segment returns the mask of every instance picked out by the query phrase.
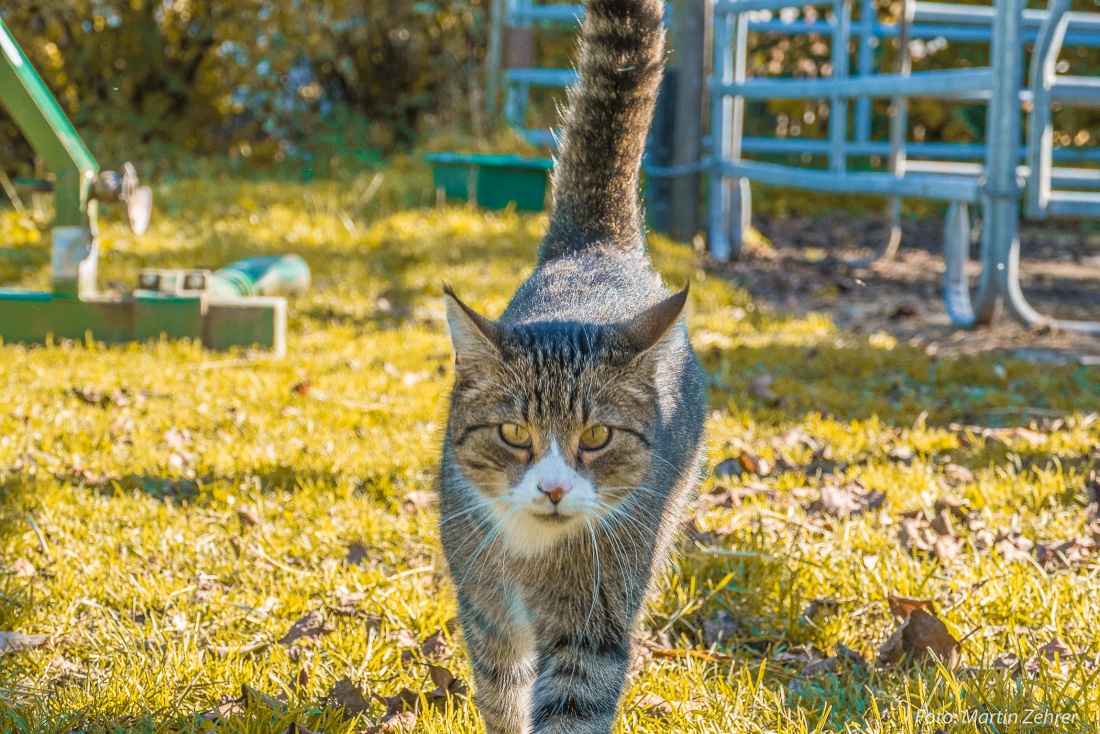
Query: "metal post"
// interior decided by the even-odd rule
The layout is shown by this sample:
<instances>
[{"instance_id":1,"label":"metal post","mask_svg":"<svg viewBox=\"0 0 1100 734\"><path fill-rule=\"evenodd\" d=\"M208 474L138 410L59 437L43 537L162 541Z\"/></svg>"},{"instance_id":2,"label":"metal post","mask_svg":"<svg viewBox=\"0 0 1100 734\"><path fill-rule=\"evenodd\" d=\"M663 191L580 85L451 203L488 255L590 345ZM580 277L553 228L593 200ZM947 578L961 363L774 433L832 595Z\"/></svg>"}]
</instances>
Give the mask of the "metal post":
<instances>
[{"instance_id":1,"label":"metal post","mask_svg":"<svg viewBox=\"0 0 1100 734\"><path fill-rule=\"evenodd\" d=\"M726 261L730 259L731 247L729 235L730 206L729 181L722 171L723 164L730 159L732 131L733 103L729 96L722 91L724 86L733 81L733 66L730 45L730 15L724 12L716 12L713 21L713 61L711 81L711 140L713 160L709 177L708 247L711 254L717 260Z\"/></svg>"},{"instance_id":2,"label":"metal post","mask_svg":"<svg viewBox=\"0 0 1100 734\"><path fill-rule=\"evenodd\" d=\"M681 0L673 6L673 19L675 64L678 73L672 163L673 167L696 164L702 157L702 146L705 28L705 17L708 0ZM689 242L699 230L700 176L697 172L673 178L671 185L671 235L681 241Z\"/></svg>"},{"instance_id":3,"label":"metal post","mask_svg":"<svg viewBox=\"0 0 1100 734\"><path fill-rule=\"evenodd\" d=\"M830 22L833 26L831 49L832 77L836 79L843 79L848 77L849 58L848 53L848 45L851 29L851 10L849 0L837 0L833 4L833 15ZM843 175L846 171L846 155L845 148L847 132L847 118L848 98L835 93L830 99L829 121L830 155L830 170L834 173Z\"/></svg>"},{"instance_id":4,"label":"metal post","mask_svg":"<svg viewBox=\"0 0 1100 734\"><path fill-rule=\"evenodd\" d=\"M730 217L729 221L731 250L730 257L737 257L742 253L744 245L744 234L751 224L751 192L749 178L740 176L732 180L729 195ZM748 61L748 48L749 16L743 12L736 16L736 55L734 61L733 79L735 84L743 84L746 80ZM729 159L734 162L740 162L742 158L742 143L744 130L745 100L743 96L739 95L732 98L730 150Z\"/></svg>"},{"instance_id":5,"label":"metal post","mask_svg":"<svg viewBox=\"0 0 1100 734\"><path fill-rule=\"evenodd\" d=\"M900 177L905 175L907 129L908 125L908 98L899 96L891 99L891 114L889 122L890 153L888 163L888 170L896 176ZM900 16L896 51L895 72L906 78L911 74L912 60L909 47L909 30L914 4L911 0L901 0ZM890 230L887 241L878 257L892 259L900 245L902 234L901 197L893 197L889 200L887 208Z\"/></svg>"},{"instance_id":6,"label":"metal post","mask_svg":"<svg viewBox=\"0 0 1100 734\"><path fill-rule=\"evenodd\" d=\"M1046 17L1040 30L1032 55L1029 79L1033 97L1029 121L1026 153L1029 170L1027 201L1028 216L1034 218L1045 218L1052 187L1053 130L1051 110L1050 90L1055 81L1057 57L1063 42L1068 25L1066 14L1071 5L1071 0L1051 0Z\"/></svg>"},{"instance_id":7,"label":"metal post","mask_svg":"<svg viewBox=\"0 0 1100 734\"><path fill-rule=\"evenodd\" d=\"M486 107L489 130L495 129L499 111L498 100L501 78L502 41L504 8L505 0L491 0L490 13L490 31L487 54L488 58L486 101Z\"/></svg>"},{"instance_id":8,"label":"metal post","mask_svg":"<svg viewBox=\"0 0 1100 734\"><path fill-rule=\"evenodd\" d=\"M988 107L986 142L986 183L983 198L983 232L982 249L983 279L988 271L999 280L1001 290L1013 315L1026 323L1040 322L1044 319L1023 300L1019 282L1019 238L1020 190L1016 170L1021 144L1021 109L1019 98L1024 52L1021 30L1023 0L996 0L991 51L991 64L993 71L992 97ZM976 313L976 323L987 323L993 318L995 309L988 307Z\"/></svg>"},{"instance_id":9,"label":"metal post","mask_svg":"<svg viewBox=\"0 0 1100 734\"><path fill-rule=\"evenodd\" d=\"M860 0L860 20L858 34L857 69L857 75L861 77L869 76L872 72L873 50L877 42L874 32L874 26L876 19L876 12L874 0ZM855 138L858 143L865 143L871 139L871 119L872 107L871 98L867 96L861 96L856 99L855 112Z\"/></svg>"}]
</instances>

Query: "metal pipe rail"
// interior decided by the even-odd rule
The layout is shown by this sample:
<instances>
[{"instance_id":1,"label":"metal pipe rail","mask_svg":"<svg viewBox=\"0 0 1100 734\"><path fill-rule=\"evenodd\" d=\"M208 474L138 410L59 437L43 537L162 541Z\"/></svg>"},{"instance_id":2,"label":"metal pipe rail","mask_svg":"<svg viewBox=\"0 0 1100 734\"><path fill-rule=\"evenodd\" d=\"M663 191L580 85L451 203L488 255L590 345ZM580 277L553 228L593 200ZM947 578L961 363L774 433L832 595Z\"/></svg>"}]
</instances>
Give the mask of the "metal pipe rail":
<instances>
[{"instance_id":1,"label":"metal pipe rail","mask_svg":"<svg viewBox=\"0 0 1100 734\"><path fill-rule=\"evenodd\" d=\"M1047 11L1025 11L1022 0L996 0L992 7L952 6L941 3L904 3L901 22L889 29L866 13L871 3L861 0L861 19L853 25L850 14L852 0L811 0L810 5L832 7L831 18L798 25L760 18L760 14L792 6L794 0L719 0L714 21L712 119L714 157L710 185L709 239L712 255L723 260L737 252L751 212L748 181L835 193L876 194L890 197L894 232L879 254L891 254L900 236L900 196L910 196L951 201L945 227L945 303L953 323L968 328L990 322L1003 302L1014 316L1026 324L1048 323L1060 328L1100 334L1100 322L1051 320L1038 313L1027 303L1019 283L1019 216L1022 182L1027 182L1029 215L1036 216L1100 216L1100 193L1083 189L1100 189L1100 170L1053 166L1055 161L1100 163L1100 149L1053 149L1050 116L1052 103L1100 106L1100 79L1055 75L1058 51L1070 36L1071 23L1080 46L1100 47L1100 14L1068 13L1070 0L1051 0ZM749 33L774 32L815 32L832 42L833 73L829 79L747 79L746 74ZM988 102L985 144L907 143L905 137L906 100L920 96ZM774 139L742 135L745 99L830 99L828 139ZM989 68L910 73L907 40L930 30L950 31L939 35L991 43ZM894 74L872 74L867 46L871 40L899 36L904 51ZM970 209L973 205L982 211L981 268L977 291L972 295L966 271L970 247ZM868 117L871 97L893 98L890 142L870 141ZM808 154L826 159L826 170L742 159L744 154ZM849 158L889 157L890 172L850 172ZM1036 44L1029 88L1021 88L1024 43L1034 37ZM1022 102L1035 106L1026 149L1021 145ZM847 136L848 100L856 99L854 141ZM847 48L856 40L856 76L849 76ZM947 159L908 161L907 154Z\"/></svg>"}]
</instances>

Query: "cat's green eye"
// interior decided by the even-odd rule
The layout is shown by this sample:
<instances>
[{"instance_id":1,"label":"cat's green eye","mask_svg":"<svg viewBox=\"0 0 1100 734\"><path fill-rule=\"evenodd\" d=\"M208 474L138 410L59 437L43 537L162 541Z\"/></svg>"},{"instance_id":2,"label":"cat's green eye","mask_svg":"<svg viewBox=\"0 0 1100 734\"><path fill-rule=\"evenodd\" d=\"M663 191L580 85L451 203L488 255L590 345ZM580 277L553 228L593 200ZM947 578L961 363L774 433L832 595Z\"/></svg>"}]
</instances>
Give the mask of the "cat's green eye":
<instances>
[{"instance_id":1,"label":"cat's green eye","mask_svg":"<svg viewBox=\"0 0 1100 734\"><path fill-rule=\"evenodd\" d=\"M502 440L510 446L517 448L529 448L531 445L531 437L529 431L522 426L514 423L505 423L500 425L499 430L499 434Z\"/></svg>"},{"instance_id":2,"label":"cat's green eye","mask_svg":"<svg viewBox=\"0 0 1100 734\"><path fill-rule=\"evenodd\" d=\"M596 424L585 429L580 436L579 445L582 450L593 451L603 448L609 443L611 436L611 429L607 426Z\"/></svg>"}]
</instances>

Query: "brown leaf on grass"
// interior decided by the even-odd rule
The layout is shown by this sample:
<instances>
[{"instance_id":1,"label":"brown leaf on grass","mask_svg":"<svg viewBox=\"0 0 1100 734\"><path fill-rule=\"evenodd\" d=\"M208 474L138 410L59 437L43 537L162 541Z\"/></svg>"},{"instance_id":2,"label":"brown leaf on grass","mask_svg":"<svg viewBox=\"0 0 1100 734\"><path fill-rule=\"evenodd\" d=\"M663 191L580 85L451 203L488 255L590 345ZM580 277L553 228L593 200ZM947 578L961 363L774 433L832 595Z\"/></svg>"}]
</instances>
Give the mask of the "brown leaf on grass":
<instances>
[{"instance_id":1,"label":"brown leaf on grass","mask_svg":"<svg viewBox=\"0 0 1100 734\"><path fill-rule=\"evenodd\" d=\"M959 553L962 548L962 542L952 535L940 535L933 541L932 548L932 553L942 564L946 564L953 560Z\"/></svg>"},{"instance_id":2,"label":"brown leaf on grass","mask_svg":"<svg viewBox=\"0 0 1100 734\"><path fill-rule=\"evenodd\" d=\"M1100 470L1091 470L1085 480L1085 490L1088 503L1093 514L1100 514Z\"/></svg>"},{"instance_id":3,"label":"brown leaf on grass","mask_svg":"<svg viewBox=\"0 0 1100 734\"><path fill-rule=\"evenodd\" d=\"M318 734L296 722L292 722L288 727L284 734Z\"/></svg>"},{"instance_id":4,"label":"brown leaf on grass","mask_svg":"<svg viewBox=\"0 0 1100 734\"><path fill-rule=\"evenodd\" d=\"M1038 564L1046 570L1055 570L1061 568L1068 568L1087 563L1096 550L1096 546L1090 539L1074 538L1062 542L1036 543L1034 548L1035 558Z\"/></svg>"},{"instance_id":5,"label":"brown leaf on grass","mask_svg":"<svg viewBox=\"0 0 1100 734\"><path fill-rule=\"evenodd\" d=\"M408 629L402 629L390 633L388 638L393 639L398 648L411 648L415 647L419 644L414 633Z\"/></svg>"},{"instance_id":6,"label":"brown leaf on grass","mask_svg":"<svg viewBox=\"0 0 1100 734\"><path fill-rule=\"evenodd\" d=\"M417 714L412 711L403 711L390 715L386 716L376 725L362 731L360 734L384 734L410 731L415 727L417 720Z\"/></svg>"},{"instance_id":7,"label":"brown leaf on grass","mask_svg":"<svg viewBox=\"0 0 1100 734\"><path fill-rule=\"evenodd\" d=\"M363 620L367 630L378 628L383 620L382 616L376 613L371 612L361 607L357 602L356 604L343 604L335 606L328 606L327 609L332 613L339 616L355 617Z\"/></svg>"},{"instance_id":8,"label":"brown leaf on grass","mask_svg":"<svg viewBox=\"0 0 1100 734\"><path fill-rule=\"evenodd\" d=\"M955 536L955 531L952 524L950 509L939 510L936 516L932 521L930 525L931 529L940 536Z\"/></svg>"},{"instance_id":9,"label":"brown leaf on grass","mask_svg":"<svg viewBox=\"0 0 1100 734\"><path fill-rule=\"evenodd\" d=\"M445 707L447 699L454 697L464 697L468 692L468 688L464 682L456 678L452 672L445 667L434 665L429 665L429 675L436 688L427 695L428 700L438 707Z\"/></svg>"},{"instance_id":10,"label":"brown leaf on grass","mask_svg":"<svg viewBox=\"0 0 1100 734\"><path fill-rule=\"evenodd\" d=\"M344 562L349 565L360 565L370 558L367 547L361 542L355 541L348 544L347 550Z\"/></svg>"},{"instance_id":11,"label":"brown leaf on grass","mask_svg":"<svg viewBox=\"0 0 1100 734\"><path fill-rule=\"evenodd\" d=\"M222 645L210 645L206 648L222 659L226 659L232 657L241 657L256 653L260 653L265 651L270 647L270 643L263 641L258 641L240 646Z\"/></svg>"},{"instance_id":12,"label":"brown leaf on grass","mask_svg":"<svg viewBox=\"0 0 1100 734\"><path fill-rule=\"evenodd\" d=\"M887 600L891 614L897 619L902 620L910 616L911 613L917 610L925 610L935 614L935 607L933 599L924 599L894 595L888 595Z\"/></svg>"},{"instance_id":13,"label":"brown leaf on grass","mask_svg":"<svg viewBox=\"0 0 1100 734\"><path fill-rule=\"evenodd\" d=\"M878 491L867 491L857 480L840 485L827 484L821 488L819 498L805 507L808 513L816 515L827 515L837 519L846 519L877 508L882 505L886 496L884 492Z\"/></svg>"},{"instance_id":14,"label":"brown leaf on grass","mask_svg":"<svg viewBox=\"0 0 1100 734\"><path fill-rule=\"evenodd\" d=\"M779 403L780 397L771 387L775 379L769 375L765 374L756 377L750 381L748 388L748 395L754 399L769 404Z\"/></svg>"},{"instance_id":15,"label":"brown leaf on grass","mask_svg":"<svg viewBox=\"0 0 1100 734\"><path fill-rule=\"evenodd\" d=\"M218 722L243 713L243 709L238 698L232 698L221 703L210 709L199 714L200 718L205 721Z\"/></svg>"},{"instance_id":16,"label":"brown leaf on grass","mask_svg":"<svg viewBox=\"0 0 1100 734\"><path fill-rule=\"evenodd\" d=\"M699 527L694 518L687 521L684 525L684 532L690 540L707 547L715 545L722 536L717 530L712 530L704 531Z\"/></svg>"},{"instance_id":17,"label":"brown leaf on grass","mask_svg":"<svg viewBox=\"0 0 1100 734\"><path fill-rule=\"evenodd\" d=\"M837 650L836 655L837 659L847 662L859 668L865 667L867 662L861 653L841 643L837 645Z\"/></svg>"},{"instance_id":18,"label":"brown leaf on grass","mask_svg":"<svg viewBox=\"0 0 1100 734\"><path fill-rule=\"evenodd\" d=\"M732 656L728 654L695 649L675 648L670 647L662 642L643 638L635 638L638 645L646 649L651 656L670 659L689 657L711 662L728 662L733 660Z\"/></svg>"},{"instance_id":19,"label":"brown leaf on grass","mask_svg":"<svg viewBox=\"0 0 1100 734\"><path fill-rule=\"evenodd\" d=\"M420 648L422 653L426 658L440 660L451 656L453 651L450 645L447 641L442 630L436 632L427 638L421 643Z\"/></svg>"},{"instance_id":20,"label":"brown leaf on grass","mask_svg":"<svg viewBox=\"0 0 1100 734\"><path fill-rule=\"evenodd\" d=\"M976 545L980 551L988 551L995 548L1002 556L1006 562L1021 562L1030 563L1032 559L1031 552L1035 544L1029 539L1012 530L1000 530L995 533L984 529L976 533Z\"/></svg>"},{"instance_id":21,"label":"brown leaf on grass","mask_svg":"<svg viewBox=\"0 0 1100 734\"><path fill-rule=\"evenodd\" d=\"M438 499L437 492L414 490L405 494L401 502L400 507L401 512L406 513L410 513L421 508L426 507Z\"/></svg>"},{"instance_id":22,"label":"brown leaf on grass","mask_svg":"<svg viewBox=\"0 0 1100 734\"><path fill-rule=\"evenodd\" d=\"M314 610L294 623L286 634L277 642L285 646L289 646L301 639L315 638L325 634L329 634L335 630L335 626L324 618L322 610Z\"/></svg>"},{"instance_id":23,"label":"brown leaf on grass","mask_svg":"<svg viewBox=\"0 0 1100 734\"><path fill-rule=\"evenodd\" d=\"M637 708L651 714L665 715L672 713L672 708L668 701L659 695L652 693L645 693L635 696L632 700L632 704Z\"/></svg>"},{"instance_id":24,"label":"brown leaf on grass","mask_svg":"<svg viewBox=\"0 0 1100 734\"><path fill-rule=\"evenodd\" d=\"M918 660L931 653L951 667L956 665L959 657L960 643L952 636L943 622L921 607L912 611L906 619L879 648L878 660L879 664L889 666L899 665Z\"/></svg>"},{"instance_id":25,"label":"brown leaf on grass","mask_svg":"<svg viewBox=\"0 0 1100 734\"><path fill-rule=\"evenodd\" d=\"M966 467L953 463L949 463L943 466L941 470L948 483L955 486L962 484L968 484L974 482L976 477L973 471Z\"/></svg>"},{"instance_id":26,"label":"brown leaf on grass","mask_svg":"<svg viewBox=\"0 0 1100 734\"><path fill-rule=\"evenodd\" d=\"M702 639L705 646L709 649L722 642L728 642L734 638L740 630L740 626L727 611L721 610L711 619L703 620L702 625Z\"/></svg>"},{"instance_id":27,"label":"brown leaf on grass","mask_svg":"<svg viewBox=\"0 0 1100 734\"><path fill-rule=\"evenodd\" d=\"M822 598L818 598L811 601L801 615L804 620L813 621L819 614L827 616L835 614L839 608L839 604L835 599Z\"/></svg>"},{"instance_id":28,"label":"brown leaf on grass","mask_svg":"<svg viewBox=\"0 0 1100 734\"><path fill-rule=\"evenodd\" d=\"M376 699L385 704L387 708L386 713L386 718L406 711L415 713L419 713L421 702L420 694L406 687L402 687L395 696L380 696L374 693L370 694Z\"/></svg>"},{"instance_id":29,"label":"brown leaf on grass","mask_svg":"<svg viewBox=\"0 0 1100 734\"><path fill-rule=\"evenodd\" d=\"M675 712L682 714L707 708L707 702L703 699L696 699L684 701L670 701L652 692L636 695L632 700L632 704L646 713L656 717L662 718Z\"/></svg>"},{"instance_id":30,"label":"brown leaf on grass","mask_svg":"<svg viewBox=\"0 0 1100 734\"><path fill-rule=\"evenodd\" d=\"M254 528L263 526L262 520L254 508L248 505L242 505L237 508L236 513L241 526L247 528Z\"/></svg>"},{"instance_id":31,"label":"brown leaf on grass","mask_svg":"<svg viewBox=\"0 0 1100 734\"><path fill-rule=\"evenodd\" d=\"M43 634L26 634L15 632L10 632L0 631L0 656L19 651L40 647L46 643L50 636Z\"/></svg>"},{"instance_id":32,"label":"brown leaf on grass","mask_svg":"<svg viewBox=\"0 0 1100 734\"><path fill-rule=\"evenodd\" d=\"M1052 662L1061 659L1071 659L1077 657L1077 653L1058 637L1054 637L1036 650L1036 654Z\"/></svg>"},{"instance_id":33,"label":"brown leaf on grass","mask_svg":"<svg viewBox=\"0 0 1100 734\"><path fill-rule=\"evenodd\" d=\"M801 675L805 677L811 677L826 673L835 673L838 667L838 661L836 657L828 657L821 660L812 662L805 665L801 671Z\"/></svg>"},{"instance_id":34,"label":"brown leaf on grass","mask_svg":"<svg viewBox=\"0 0 1100 734\"><path fill-rule=\"evenodd\" d=\"M12 563L12 571L17 578L34 578L37 574L37 570L31 562L25 558L21 557Z\"/></svg>"},{"instance_id":35,"label":"brown leaf on grass","mask_svg":"<svg viewBox=\"0 0 1100 734\"><path fill-rule=\"evenodd\" d=\"M346 676L336 682L330 689L322 700L323 705L333 708L342 709L344 718L349 720L361 715L369 714L372 706L371 701L366 697L361 688Z\"/></svg>"},{"instance_id":36,"label":"brown leaf on grass","mask_svg":"<svg viewBox=\"0 0 1100 734\"><path fill-rule=\"evenodd\" d=\"M771 473L771 464L766 460L749 451L744 451L739 455L738 460L744 472L763 477Z\"/></svg>"},{"instance_id":37,"label":"brown leaf on grass","mask_svg":"<svg viewBox=\"0 0 1100 734\"><path fill-rule=\"evenodd\" d=\"M911 553L918 551L930 553L942 563L946 564L956 557L962 548L962 544L955 534L951 519L951 511L944 507L930 523L925 520L923 512L919 510L906 513L900 523L899 539L904 549Z\"/></svg>"}]
</instances>

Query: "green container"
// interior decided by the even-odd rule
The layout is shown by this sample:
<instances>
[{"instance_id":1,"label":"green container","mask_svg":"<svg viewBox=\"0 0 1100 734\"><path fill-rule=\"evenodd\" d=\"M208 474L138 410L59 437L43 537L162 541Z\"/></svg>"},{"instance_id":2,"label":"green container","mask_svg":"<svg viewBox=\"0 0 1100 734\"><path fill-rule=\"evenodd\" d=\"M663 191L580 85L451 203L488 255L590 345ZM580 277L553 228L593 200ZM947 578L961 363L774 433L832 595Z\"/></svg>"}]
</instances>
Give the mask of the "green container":
<instances>
[{"instance_id":1,"label":"green container","mask_svg":"<svg viewBox=\"0 0 1100 734\"><path fill-rule=\"evenodd\" d=\"M436 188L443 190L447 197L465 201L473 199L482 208L498 210L513 204L518 211L542 211L545 207L548 173L553 167L552 159L530 158L514 155L491 155L444 153L428 153L423 158L433 166L433 181Z\"/></svg>"}]
</instances>

